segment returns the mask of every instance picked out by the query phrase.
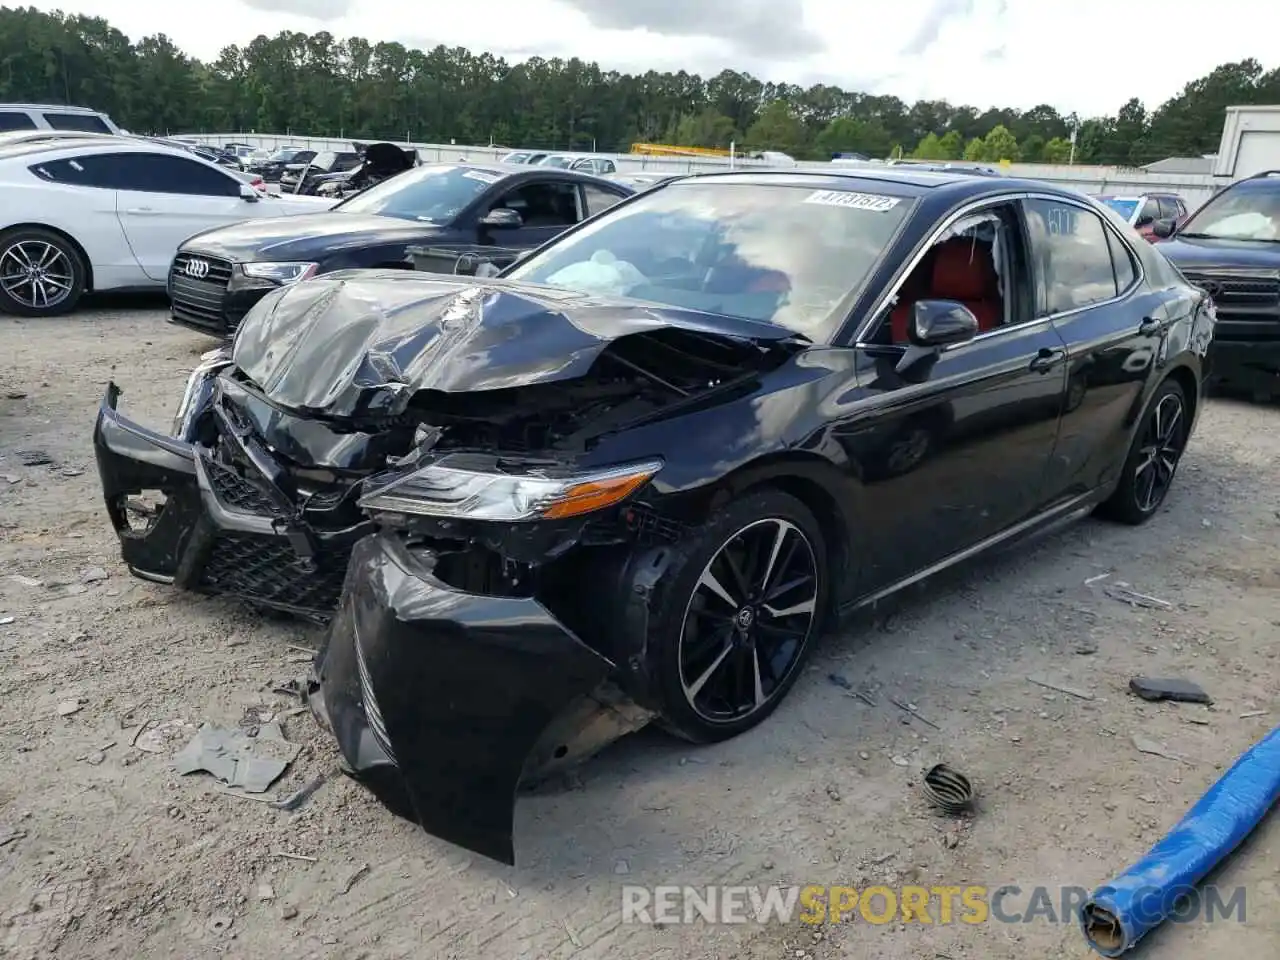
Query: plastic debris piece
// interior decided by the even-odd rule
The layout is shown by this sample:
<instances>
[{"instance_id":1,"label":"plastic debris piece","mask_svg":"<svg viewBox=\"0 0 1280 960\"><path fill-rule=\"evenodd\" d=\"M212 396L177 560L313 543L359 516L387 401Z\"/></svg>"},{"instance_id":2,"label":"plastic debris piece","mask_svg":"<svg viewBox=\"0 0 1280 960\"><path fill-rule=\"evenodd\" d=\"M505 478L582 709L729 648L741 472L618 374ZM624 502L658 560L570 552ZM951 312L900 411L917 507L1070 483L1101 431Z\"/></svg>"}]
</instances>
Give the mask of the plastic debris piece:
<instances>
[{"instance_id":1,"label":"plastic debris piece","mask_svg":"<svg viewBox=\"0 0 1280 960\"><path fill-rule=\"evenodd\" d=\"M182 775L203 771L211 774L231 787L241 789L248 793L263 793L283 774L300 750L300 746L286 741L278 722L260 725L256 736L250 736L245 730L215 728L208 725L202 726L194 738L174 756L174 768Z\"/></svg>"},{"instance_id":2,"label":"plastic debris piece","mask_svg":"<svg viewBox=\"0 0 1280 960\"><path fill-rule=\"evenodd\" d=\"M1130 691L1147 701L1160 701L1167 700L1181 702L1209 704L1213 702L1208 693L1198 685L1189 681L1175 678L1155 678L1135 677L1130 680L1129 685Z\"/></svg>"}]
</instances>

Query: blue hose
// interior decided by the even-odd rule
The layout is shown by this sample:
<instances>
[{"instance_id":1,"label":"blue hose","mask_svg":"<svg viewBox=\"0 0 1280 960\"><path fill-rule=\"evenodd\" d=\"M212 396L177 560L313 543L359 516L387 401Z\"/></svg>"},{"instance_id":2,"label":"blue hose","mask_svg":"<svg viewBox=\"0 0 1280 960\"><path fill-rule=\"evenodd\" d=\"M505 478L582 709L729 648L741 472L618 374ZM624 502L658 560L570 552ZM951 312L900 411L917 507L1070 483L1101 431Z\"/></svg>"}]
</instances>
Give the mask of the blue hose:
<instances>
[{"instance_id":1,"label":"blue hose","mask_svg":"<svg viewBox=\"0 0 1280 960\"><path fill-rule=\"evenodd\" d=\"M1168 918L1183 897L1194 895L1196 884L1234 850L1262 820L1280 796L1280 727L1276 727L1262 740L1242 755L1145 857L1109 883L1097 889L1080 910L1079 919L1087 942L1103 957L1117 957L1132 948L1145 935Z\"/></svg>"}]
</instances>

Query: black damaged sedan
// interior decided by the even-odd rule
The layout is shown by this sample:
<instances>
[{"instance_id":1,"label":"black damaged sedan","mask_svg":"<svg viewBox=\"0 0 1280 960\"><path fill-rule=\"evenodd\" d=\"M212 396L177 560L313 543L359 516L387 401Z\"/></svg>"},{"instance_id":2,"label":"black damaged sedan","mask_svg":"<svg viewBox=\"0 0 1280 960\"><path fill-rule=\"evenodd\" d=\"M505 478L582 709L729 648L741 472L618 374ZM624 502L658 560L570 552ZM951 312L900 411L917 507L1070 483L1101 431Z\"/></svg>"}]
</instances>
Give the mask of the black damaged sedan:
<instances>
[{"instance_id":1,"label":"black damaged sedan","mask_svg":"<svg viewBox=\"0 0 1280 960\"><path fill-rule=\"evenodd\" d=\"M190 379L172 431L158 434L122 416L114 383L98 415L94 440L107 506L128 566L137 576L331 620L309 699L333 731L350 769L433 834L510 863L515 790L652 719L693 742L719 741L753 728L778 707L822 630L850 611L972 555L1092 511L1131 525L1149 520L1165 498L1201 408L1203 363L1215 324L1211 302L1120 221L1082 197L1040 183L901 169L713 174L657 187L592 218L491 280L388 271L341 271L274 291L248 313L231 348L211 355Z\"/></svg>"}]
</instances>

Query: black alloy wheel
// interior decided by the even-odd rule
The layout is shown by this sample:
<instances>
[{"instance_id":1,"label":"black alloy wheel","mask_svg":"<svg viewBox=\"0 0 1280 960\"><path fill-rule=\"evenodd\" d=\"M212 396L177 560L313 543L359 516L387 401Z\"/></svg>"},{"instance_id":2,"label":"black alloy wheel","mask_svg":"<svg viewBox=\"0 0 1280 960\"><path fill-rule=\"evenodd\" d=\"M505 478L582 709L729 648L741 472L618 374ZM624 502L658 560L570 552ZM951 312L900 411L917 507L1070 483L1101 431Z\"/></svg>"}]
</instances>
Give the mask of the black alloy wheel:
<instances>
[{"instance_id":1,"label":"black alloy wheel","mask_svg":"<svg viewBox=\"0 0 1280 960\"><path fill-rule=\"evenodd\" d=\"M654 638L663 703L663 725L689 740L708 742L730 738L761 722L777 706L798 675L799 668L821 626L827 593L827 563L821 533L813 516L798 500L777 490L761 490L731 504L692 538L680 569L675 572L655 625L660 634Z\"/></svg>"},{"instance_id":2,"label":"black alloy wheel","mask_svg":"<svg viewBox=\"0 0 1280 960\"><path fill-rule=\"evenodd\" d=\"M1157 390L1139 427L1121 476L1120 482L1112 497L1100 507L1100 512L1108 518L1133 525L1143 523L1155 514L1166 498L1189 437L1191 414L1182 388L1174 380L1166 380Z\"/></svg>"}]
</instances>

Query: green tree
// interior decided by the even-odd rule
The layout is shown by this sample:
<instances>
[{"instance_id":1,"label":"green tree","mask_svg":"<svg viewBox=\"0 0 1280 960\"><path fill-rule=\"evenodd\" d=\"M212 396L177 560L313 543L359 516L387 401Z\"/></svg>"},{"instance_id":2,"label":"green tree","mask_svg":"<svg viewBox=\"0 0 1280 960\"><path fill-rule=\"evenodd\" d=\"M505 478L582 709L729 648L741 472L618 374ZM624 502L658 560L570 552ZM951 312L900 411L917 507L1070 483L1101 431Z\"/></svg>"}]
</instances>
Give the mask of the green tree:
<instances>
[{"instance_id":1,"label":"green tree","mask_svg":"<svg viewBox=\"0 0 1280 960\"><path fill-rule=\"evenodd\" d=\"M930 133L923 138L912 153L913 158L924 160L944 160L948 158L939 138L935 133Z\"/></svg>"},{"instance_id":2,"label":"green tree","mask_svg":"<svg viewBox=\"0 0 1280 960\"><path fill-rule=\"evenodd\" d=\"M980 138L974 138L969 141L964 151L963 159L972 162L979 162L988 160L987 149L985 141Z\"/></svg>"},{"instance_id":3,"label":"green tree","mask_svg":"<svg viewBox=\"0 0 1280 960\"><path fill-rule=\"evenodd\" d=\"M1057 137L1046 142L1041 152L1041 158L1045 163L1060 164L1068 163L1071 158L1071 144L1067 138Z\"/></svg>"},{"instance_id":4,"label":"green tree","mask_svg":"<svg viewBox=\"0 0 1280 960\"><path fill-rule=\"evenodd\" d=\"M939 142L944 155L942 159L949 160L959 160L964 156L965 143L963 135L959 130L952 129L942 136Z\"/></svg>"},{"instance_id":5,"label":"green tree","mask_svg":"<svg viewBox=\"0 0 1280 960\"><path fill-rule=\"evenodd\" d=\"M1018 144L1012 133L1003 125L997 125L984 138L984 152L987 160L995 162L1014 161L1019 159Z\"/></svg>"},{"instance_id":6,"label":"green tree","mask_svg":"<svg viewBox=\"0 0 1280 960\"><path fill-rule=\"evenodd\" d=\"M736 133L732 119L709 108L695 115L683 115L665 139L672 143L680 145L706 147L728 147L736 138Z\"/></svg>"},{"instance_id":7,"label":"green tree","mask_svg":"<svg viewBox=\"0 0 1280 960\"><path fill-rule=\"evenodd\" d=\"M877 119L863 120L847 117L833 119L815 138L815 151L820 158L825 159L837 153L858 152L873 158L886 158L892 148L887 131Z\"/></svg>"},{"instance_id":8,"label":"green tree","mask_svg":"<svg viewBox=\"0 0 1280 960\"><path fill-rule=\"evenodd\" d=\"M777 98L764 107L759 117L747 131L746 139L749 149L761 151L778 151L795 156L805 151L807 137L804 125L794 113L789 103Z\"/></svg>"},{"instance_id":9,"label":"green tree","mask_svg":"<svg viewBox=\"0 0 1280 960\"><path fill-rule=\"evenodd\" d=\"M1032 133L1018 143L1019 159L1025 162L1041 162L1045 140L1039 133Z\"/></svg>"}]
</instances>

